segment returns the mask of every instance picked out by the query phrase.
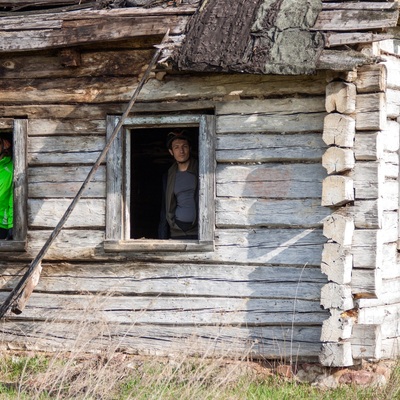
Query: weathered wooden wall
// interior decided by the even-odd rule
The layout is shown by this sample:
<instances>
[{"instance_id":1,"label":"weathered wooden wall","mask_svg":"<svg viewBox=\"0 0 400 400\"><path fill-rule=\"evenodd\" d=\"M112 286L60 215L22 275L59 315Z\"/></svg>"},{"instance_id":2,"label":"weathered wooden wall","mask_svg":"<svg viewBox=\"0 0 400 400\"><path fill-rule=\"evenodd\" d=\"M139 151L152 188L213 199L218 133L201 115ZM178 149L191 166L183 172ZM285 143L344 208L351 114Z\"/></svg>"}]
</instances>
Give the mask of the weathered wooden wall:
<instances>
[{"instance_id":1,"label":"weathered wooden wall","mask_svg":"<svg viewBox=\"0 0 400 400\"><path fill-rule=\"evenodd\" d=\"M82 330L86 349L111 345L133 352L167 354L176 351L240 354L248 352L265 357L318 357L322 323L329 315L320 306L321 287L328 282L320 268L322 250L326 239L322 233L322 221L332 211L321 205L321 189L326 173L320 162L326 147L321 138L325 113L325 72L316 75L293 77L225 75L166 75L162 80L152 79L145 85L135 111L141 113L201 111L214 109L217 116L216 224L214 253L152 253L110 254L103 251L105 223L105 165L101 167L58 238L48 252L39 284L22 315L9 317L1 325L1 347L70 348L77 345L77 331ZM148 41L135 40L101 48L92 46L78 48L82 65L75 67L62 66L56 50L0 55L0 120L3 129L13 117L28 117L28 244L26 253L1 252L1 280L0 299L4 299L43 244L80 186L105 142L105 115L122 113L138 80L138 74L150 58L152 51Z\"/></svg>"}]
</instances>

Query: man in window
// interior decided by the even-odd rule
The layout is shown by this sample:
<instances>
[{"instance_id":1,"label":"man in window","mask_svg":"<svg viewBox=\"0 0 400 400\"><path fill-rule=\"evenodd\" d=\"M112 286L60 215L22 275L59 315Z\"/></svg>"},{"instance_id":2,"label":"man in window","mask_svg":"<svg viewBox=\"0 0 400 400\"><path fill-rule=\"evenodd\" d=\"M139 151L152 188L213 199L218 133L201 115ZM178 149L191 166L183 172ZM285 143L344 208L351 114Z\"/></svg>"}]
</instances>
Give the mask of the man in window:
<instances>
[{"instance_id":1,"label":"man in window","mask_svg":"<svg viewBox=\"0 0 400 400\"><path fill-rule=\"evenodd\" d=\"M0 137L0 240L8 239L12 239L13 215L13 164L11 154L11 145L10 141L4 138Z\"/></svg>"},{"instance_id":2,"label":"man in window","mask_svg":"<svg viewBox=\"0 0 400 400\"><path fill-rule=\"evenodd\" d=\"M169 133L167 137L167 147L170 154L174 157L174 162L163 179L163 193L161 215L159 227L159 239L198 239L198 161L191 156L191 144L190 139L186 132L182 130L176 130Z\"/></svg>"}]
</instances>

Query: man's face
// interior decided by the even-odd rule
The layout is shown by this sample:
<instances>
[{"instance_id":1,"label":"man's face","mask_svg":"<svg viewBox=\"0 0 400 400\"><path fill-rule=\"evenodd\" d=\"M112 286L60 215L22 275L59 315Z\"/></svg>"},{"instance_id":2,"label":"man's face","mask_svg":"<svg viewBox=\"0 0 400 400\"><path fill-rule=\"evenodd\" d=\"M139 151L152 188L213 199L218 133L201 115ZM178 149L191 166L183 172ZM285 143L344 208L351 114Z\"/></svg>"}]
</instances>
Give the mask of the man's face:
<instances>
[{"instance_id":1,"label":"man's face","mask_svg":"<svg viewBox=\"0 0 400 400\"><path fill-rule=\"evenodd\" d=\"M190 157L190 147L188 141L184 139L175 139L172 143L171 149L169 149L170 154L171 154L178 163L184 163L188 161Z\"/></svg>"}]
</instances>

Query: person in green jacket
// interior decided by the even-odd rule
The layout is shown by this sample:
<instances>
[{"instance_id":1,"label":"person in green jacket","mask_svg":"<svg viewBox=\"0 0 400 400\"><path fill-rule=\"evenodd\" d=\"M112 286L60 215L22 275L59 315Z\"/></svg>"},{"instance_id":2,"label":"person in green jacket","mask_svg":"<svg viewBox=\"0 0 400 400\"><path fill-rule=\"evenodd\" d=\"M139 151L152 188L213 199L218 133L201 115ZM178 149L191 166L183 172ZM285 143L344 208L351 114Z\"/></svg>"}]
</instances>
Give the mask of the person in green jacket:
<instances>
[{"instance_id":1,"label":"person in green jacket","mask_svg":"<svg viewBox=\"0 0 400 400\"><path fill-rule=\"evenodd\" d=\"M10 141L0 136L0 239L4 239L8 240L12 239L13 217L13 163L11 155L12 153Z\"/></svg>"}]
</instances>

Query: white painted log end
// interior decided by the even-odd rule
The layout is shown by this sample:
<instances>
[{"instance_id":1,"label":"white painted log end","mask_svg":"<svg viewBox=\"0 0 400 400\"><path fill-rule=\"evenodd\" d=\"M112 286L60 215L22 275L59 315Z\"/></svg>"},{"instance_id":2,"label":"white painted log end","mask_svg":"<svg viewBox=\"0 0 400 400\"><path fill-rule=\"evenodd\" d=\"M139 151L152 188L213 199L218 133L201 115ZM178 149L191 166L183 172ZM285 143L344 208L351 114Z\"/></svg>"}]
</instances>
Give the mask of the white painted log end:
<instances>
[{"instance_id":1,"label":"white painted log end","mask_svg":"<svg viewBox=\"0 0 400 400\"><path fill-rule=\"evenodd\" d=\"M352 217L343 215L339 213L334 213L327 218L324 222L323 227L323 232L324 236L331 240L344 246L351 246L355 227L354 220Z\"/></svg>"},{"instance_id":2,"label":"white painted log end","mask_svg":"<svg viewBox=\"0 0 400 400\"><path fill-rule=\"evenodd\" d=\"M349 313L343 312L340 310L334 309L330 310L331 315L328 319L323 322L321 337L321 342L338 342L342 340L351 338L352 334L352 330L356 320L356 315Z\"/></svg>"},{"instance_id":3,"label":"white painted log end","mask_svg":"<svg viewBox=\"0 0 400 400\"><path fill-rule=\"evenodd\" d=\"M351 291L351 287L347 285L342 285L331 282L322 287L321 292L321 299L320 303L325 309L329 309L336 308L344 311L346 310L350 310L354 308L354 304Z\"/></svg>"},{"instance_id":4,"label":"white painted log end","mask_svg":"<svg viewBox=\"0 0 400 400\"><path fill-rule=\"evenodd\" d=\"M327 275L329 281L333 282L337 284L342 285L350 284L352 277L352 265L353 257L349 250L343 246L337 243L325 243L322 254L321 271Z\"/></svg>"},{"instance_id":5,"label":"white painted log end","mask_svg":"<svg viewBox=\"0 0 400 400\"><path fill-rule=\"evenodd\" d=\"M336 111L340 113L346 114L350 114L355 112L356 106L356 88L355 84L344 82L339 81L335 81L328 84L326 90L326 99L325 104L327 112L332 112Z\"/></svg>"},{"instance_id":6,"label":"white painted log end","mask_svg":"<svg viewBox=\"0 0 400 400\"><path fill-rule=\"evenodd\" d=\"M329 147L322 157L322 163L323 167L327 170L328 174L338 173L346 171L353 169L355 165L355 161L354 152L350 149L345 149L337 147Z\"/></svg>"},{"instance_id":7,"label":"white painted log end","mask_svg":"<svg viewBox=\"0 0 400 400\"><path fill-rule=\"evenodd\" d=\"M321 364L325 366L334 367L352 366L354 364L353 360L352 353L351 343L346 341L339 343L323 343L321 352L319 358Z\"/></svg>"},{"instance_id":8,"label":"white painted log end","mask_svg":"<svg viewBox=\"0 0 400 400\"><path fill-rule=\"evenodd\" d=\"M354 201L354 183L352 179L348 177L340 175L333 175L325 178L322 183L322 197L321 206L339 206Z\"/></svg>"},{"instance_id":9,"label":"white painted log end","mask_svg":"<svg viewBox=\"0 0 400 400\"><path fill-rule=\"evenodd\" d=\"M353 148L354 143L355 131L356 127L356 123L355 119L347 115L342 114L338 113L331 113L326 116L324 120L323 137L323 141L328 145L335 145L341 147Z\"/></svg>"}]
</instances>

